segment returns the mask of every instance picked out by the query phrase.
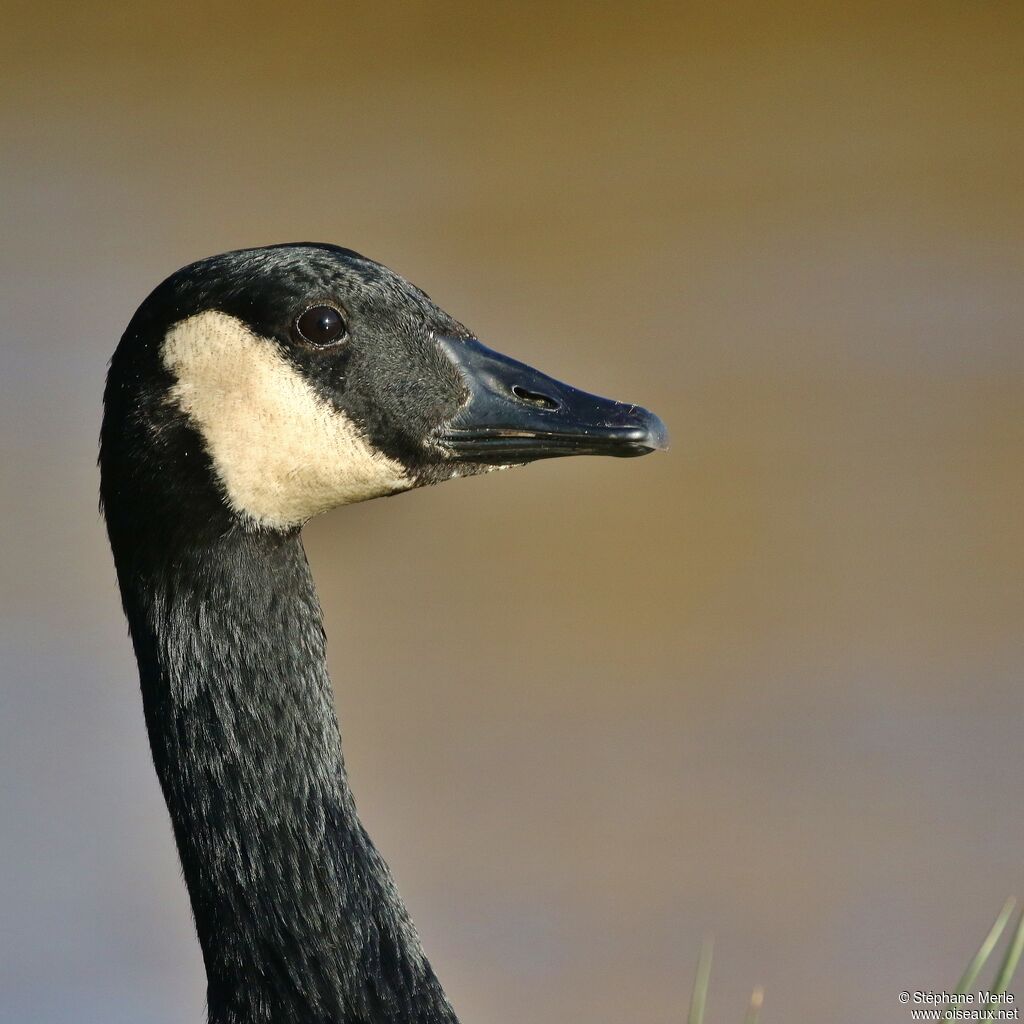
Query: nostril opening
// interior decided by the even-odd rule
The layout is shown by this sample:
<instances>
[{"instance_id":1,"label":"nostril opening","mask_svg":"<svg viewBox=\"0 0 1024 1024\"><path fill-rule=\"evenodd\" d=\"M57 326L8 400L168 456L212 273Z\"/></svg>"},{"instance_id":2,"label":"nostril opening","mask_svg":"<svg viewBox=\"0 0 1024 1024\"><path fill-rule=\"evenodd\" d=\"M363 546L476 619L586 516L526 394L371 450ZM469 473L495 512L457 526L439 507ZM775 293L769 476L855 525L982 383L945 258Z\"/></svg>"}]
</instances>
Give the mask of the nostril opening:
<instances>
[{"instance_id":1,"label":"nostril opening","mask_svg":"<svg viewBox=\"0 0 1024 1024\"><path fill-rule=\"evenodd\" d=\"M548 410L557 410L559 407L559 402L543 394L529 390L518 385L513 385L511 389L513 395L521 401L534 406Z\"/></svg>"}]
</instances>

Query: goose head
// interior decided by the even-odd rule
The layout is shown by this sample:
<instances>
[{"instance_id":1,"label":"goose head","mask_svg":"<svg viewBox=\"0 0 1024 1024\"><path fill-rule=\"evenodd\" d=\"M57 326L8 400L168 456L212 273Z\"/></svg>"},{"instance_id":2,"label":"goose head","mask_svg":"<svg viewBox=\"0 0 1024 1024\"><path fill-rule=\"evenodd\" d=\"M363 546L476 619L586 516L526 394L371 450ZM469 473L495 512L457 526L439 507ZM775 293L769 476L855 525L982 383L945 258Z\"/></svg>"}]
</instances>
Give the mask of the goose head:
<instances>
[{"instance_id":1,"label":"goose head","mask_svg":"<svg viewBox=\"0 0 1024 1024\"><path fill-rule=\"evenodd\" d=\"M110 515L114 506L176 519L200 513L213 523L292 532L313 516L332 507L538 459L578 454L636 456L667 447L663 422L641 407L588 394L490 349L416 287L379 263L334 245L302 243L230 252L194 263L166 279L140 306L113 358L108 379L102 449L104 502Z\"/></svg>"}]
</instances>

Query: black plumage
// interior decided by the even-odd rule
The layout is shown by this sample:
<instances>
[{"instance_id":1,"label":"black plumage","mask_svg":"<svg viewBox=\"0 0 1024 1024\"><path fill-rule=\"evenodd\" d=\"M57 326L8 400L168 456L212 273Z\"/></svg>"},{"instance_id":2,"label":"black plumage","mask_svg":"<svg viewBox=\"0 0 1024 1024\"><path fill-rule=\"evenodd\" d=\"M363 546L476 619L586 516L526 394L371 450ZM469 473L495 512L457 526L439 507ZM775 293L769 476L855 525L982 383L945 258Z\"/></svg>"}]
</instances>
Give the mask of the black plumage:
<instances>
[{"instance_id":1,"label":"black plumage","mask_svg":"<svg viewBox=\"0 0 1024 1024\"><path fill-rule=\"evenodd\" d=\"M338 247L302 244L224 254L185 268L157 287L134 316L110 364L101 437L101 496L125 611L134 643L153 757L172 822L207 972L210 1024L451 1024L457 1020L427 960L388 870L360 823L346 776L326 661L321 612L296 523L239 507L206 422L189 413L163 350L170 330L214 311L254 338L272 365L304 388L375 454L402 469L402 485L381 484L380 494L493 467L578 450L636 455L664 445L664 429L652 414L576 391L483 348L424 293L377 263ZM346 333L340 343L312 344L297 327L298 318L310 308L337 310ZM481 351L487 355L486 381L477 367ZM343 479L346 466L327 467Z\"/></svg>"}]
</instances>

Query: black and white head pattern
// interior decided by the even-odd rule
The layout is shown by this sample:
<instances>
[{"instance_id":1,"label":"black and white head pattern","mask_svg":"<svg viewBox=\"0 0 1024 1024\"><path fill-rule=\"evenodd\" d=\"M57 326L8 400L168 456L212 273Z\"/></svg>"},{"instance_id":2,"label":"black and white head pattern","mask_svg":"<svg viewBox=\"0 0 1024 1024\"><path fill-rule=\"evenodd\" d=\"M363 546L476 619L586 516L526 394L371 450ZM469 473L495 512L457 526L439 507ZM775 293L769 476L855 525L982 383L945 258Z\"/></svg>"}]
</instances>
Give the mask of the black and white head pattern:
<instances>
[{"instance_id":1,"label":"black and white head pattern","mask_svg":"<svg viewBox=\"0 0 1024 1024\"><path fill-rule=\"evenodd\" d=\"M285 531L332 507L394 493L456 475L431 440L432 431L457 411L466 398L465 383L437 343L438 336L467 337L469 333L417 288L388 269L349 250L317 243L228 252L182 269L157 288L140 307L113 358L107 396L108 415L120 419L117 438L104 436L104 445L119 449L135 466L124 471L150 478L165 505L175 501L175 487L193 503L205 477L239 523ZM478 470L462 464L458 476Z\"/></svg>"}]
</instances>

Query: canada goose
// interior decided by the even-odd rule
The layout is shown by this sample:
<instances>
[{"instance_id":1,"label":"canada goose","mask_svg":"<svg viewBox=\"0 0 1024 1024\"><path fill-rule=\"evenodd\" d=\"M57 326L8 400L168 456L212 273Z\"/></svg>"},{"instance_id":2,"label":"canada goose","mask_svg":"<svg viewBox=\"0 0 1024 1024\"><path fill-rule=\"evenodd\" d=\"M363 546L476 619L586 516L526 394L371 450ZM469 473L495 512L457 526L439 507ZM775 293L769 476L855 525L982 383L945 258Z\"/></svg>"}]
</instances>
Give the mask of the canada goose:
<instances>
[{"instance_id":1,"label":"canada goose","mask_svg":"<svg viewBox=\"0 0 1024 1024\"><path fill-rule=\"evenodd\" d=\"M321 613L299 534L309 517L332 507L540 458L576 454L640 455L667 446L659 418L640 408L585 394L486 348L415 286L383 266L344 248L306 243L230 252L191 264L160 284L135 313L109 365L100 448L101 497L123 602L136 654L152 754L172 822L208 976L208 1011L211 1024L449 1024L457 1019L430 967L387 867L360 824L346 777L326 661Z\"/></svg>"}]
</instances>

